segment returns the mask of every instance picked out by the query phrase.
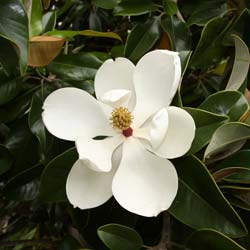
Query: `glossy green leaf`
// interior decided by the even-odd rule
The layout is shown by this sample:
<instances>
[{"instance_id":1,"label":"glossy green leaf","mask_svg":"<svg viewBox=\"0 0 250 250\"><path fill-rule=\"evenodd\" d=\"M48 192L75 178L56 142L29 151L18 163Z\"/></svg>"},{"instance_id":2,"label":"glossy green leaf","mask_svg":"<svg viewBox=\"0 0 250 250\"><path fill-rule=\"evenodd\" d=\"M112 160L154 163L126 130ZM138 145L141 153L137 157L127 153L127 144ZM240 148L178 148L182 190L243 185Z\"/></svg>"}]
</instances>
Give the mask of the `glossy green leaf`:
<instances>
[{"instance_id":1,"label":"glossy green leaf","mask_svg":"<svg viewBox=\"0 0 250 250\"><path fill-rule=\"evenodd\" d=\"M32 0L31 2L30 0L30 5L27 11L29 18L29 35L31 39L34 36L40 35L43 29L42 20L43 7L41 1L42 0Z\"/></svg>"},{"instance_id":2,"label":"glossy green leaf","mask_svg":"<svg viewBox=\"0 0 250 250\"><path fill-rule=\"evenodd\" d=\"M78 155L75 149L76 148L73 148L66 151L55 158L50 162L48 164L44 170L41 179L40 191L39 196L42 200L49 202L65 201L67 200L66 193L66 183L67 177L73 165L78 158Z\"/></svg>"},{"instance_id":3,"label":"glossy green leaf","mask_svg":"<svg viewBox=\"0 0 250 250\"><path fill-rule=\"evenodd\" d=\"M173 0L163 0L163 8L166 14L169 14L167 15L171 16L175 15L178 9L178 7L177 2L176 2Z\"/></svg>"},{"instance_id":4,"label":"glossy green leaf","mask_svg":"<svg viewBox=\"0 0 250 250\"><path fill-rule=\"evenodd\" d=\"M227 116L219 115L203 110L199 109L189 108L185 108L185 110L189 112L193 118L195 122L196 128L194 141L193 142L191 148L188 153L190 154L194 154L197 152L210 142L212 136L216 129L229 120Z\"/></svg>"},{"instance_id":5,"label":"glossy green leaf","mask_svg":"<svg viewBox=\"0 0 250 250\"><path fill-rule=\"evenodd\" d=\"M236 242L231 239L225 235L217 231L213 230L204 229L193 233L188 240L186 245L187 249L192 250L198 250L202 249L203 250L220 250L224 249L227 250L247 250L241 246Z\"/></svg>"},{"instance_id":6,"label":"glossy green leaf","mask_svg":"<svg viewBox=\"0 0 250 250\"><path fill-rule=\"evenodd\" d=\"M12 155L13 159L13 170L12 174L16 174L24 170L33 166L37 163L38 159L37 141L35 137L31 132L28 126L27 117L23 117L22 119L18 119L10 124L9 127L9 132L6 139L4 143L4 146L9 150Z\"/></svg>"},{"instance_id":7,"label":"glossy green leaf","mask_svg":"<svg viewBox=\"0 0 250 250\"><path fill-rule=\"evenodd\" d=\"M9 81L3 82L0 81L0 105L6 104L6 103L10 101L17 96L22 88L22 82L21 78L17 78Z\"/></svg>"},{"instance_id":8,"label":"glossy green leaf","mask_svg":"<svg viewBox=\"0 0 250 250\"><path fill-rule=\"evenodd\" d=\"M137 0L123 0L115 7L114 12L115 15L128 16L133 16L145 14L153 11L157 10L157 6L154 4L152 0L143 0L145 1Z\"/></svg>"},{"instance_id":9,"label":"glossy green leaf","mask_svg":"<svg viewBox=\"0 0 250 250\"><path fill-rule=\"evenodd\" d=\"M78 54L61 55L55 59L52 63L47 66L48 70L58 78L63 78L64 81L71 80L83 81L84 80L93 80L95 76L97 70L101 65L104 62L101 60L96 56L92 54L88 53L76 53Z\"/></svg>"},{"instance_id":10,"label":"glossy green leaf","mask_svg":"<svg viewBox=\"0 0 250 250\"><path fill-rule=\"evenodd\" d=\"M192 60L191 61L191 65L196 68L205 68L213 64L214 64L218 63L221 59L222 58L223 50L222 40L226 31L226 28L228 24L228 20L218 17L216 17L207 23L204 27L202 31L200 39L196 48L193 54Z\"/></svg>"},{"instance_id":11,"label":"glossy green leaf","mask_svg":"<svg viewBox=\"0 0 250 250\"><path fill-rule=\"evenodd\" d=\"M225 45L234 45L234 42L231 35L233 34L239 36L249 47L250 43L250 37L249 28L248 24L250 23L250 10L246 8L242 12L234 22L227 33L227 34L224 40Z\"/></svg>"},{"instance_id":12,"label":"glossy green leaf","mask_svg":"<svg viewBox=\"0 0 250 250\"><path fill-rule=\"evenodd\" d=\"M0 107L0 123L5 123L10 122L25 115L25 114L29 107L31 101L31 97L38 87L34 87L16 98L10 102Z\"/></svg>"},{"instance_id":13,"label":"glossy green leaf","mask_svg":"<svg viewBox=\"0 0 250 250\"><path fill-rule=\"evenodd\" d=\"M99 237L108 248L112 250L137 250L141 248L142 248L143 244L142 238L140 236L136 231L131 228L123 226L124 225L114 224L110 224L99 227L97 232Z\"/></svg>"},{"instance_id":14,"label":"glossy green leaf","mask_svg":"<svg viewBox=\"0 0 250 250\"><path fill-rule=\"evenodd\" d=\"M38 194L39 182L39 178L41 174L43 169L43 165L37 165L35 166L30 168L26 170L11 178L4 188L4 194L7 199L14 200L18 200L22 201L33 200Z\"/></svg>"},{"instance_id":15,"label":"glossy green leaf","mask_svg":"<svg viewBox=\"0 0 250 250\"><path fill-rule=\"evenodd\" d=\"M172 17L163 17L161 21L161 24L165 32L167 32L169 36L171 42L171 46L174 51L181 51L190 50L191 46L191 33L187 25L176 17L174 16Z\"/></svg>"},{"instance_id":16,"label":"glossy green leaf","mask_svg":"<svg viewBox=\"0 0 250 250\"><path fill-rule=\"evenodd\" d=\"M134 26L129 35L125 47L125 57L129 58L131 61L135 62L153 47L157 40L159 39L160 35L159 25L159 21L156 17L156 19L150 19L146 22L144 23L140 23Z\"/></svg>"},{"instance_id":17,"label":"glossy green leaf","mask_svg":"<svg viewBox=\"0 0 250 250\"><path fill-rule=\"evenodd\" d=\"M28 54L28 41L29 37L28 28L28 19L24 9L20 1L18 0L7 0L1 1L0 16L0 36L4 37L12 42L17 45L19 54L19 58L20 70L22 74L26 71L27 66Z\"/></svg>"},{"instance_id":18,"label":"glossy green leaf","mask_svg":"<svg viewBox=\"0 0 250 250\"><path fill-rule=\"evenodd\" d=\"M6 172L11 168L13 161L12 155L11 154L7 148L3 145L0 144L0 175Z\"/></svg>"},{"instance_id":19,"label":"glossy green leaf","mask_svg":"<svg viewBox=\"0 0 250 250\"><path fill-rule=\"evenodd\" d=\"M194 0L185 1L182 7L184 13L189 16L188 20L187 21L188 25L192 25L194 24L202 26L206 24L207 22L213 18L218 16L222 17L227 11L227 6L226 1L220 0L221 1L215 0L206 0L198 1Z\"/></svg>"},{"instance_id":20,"label":"glossy green leaf","mask_svg":"<svg viewBox=\"0 0 250 250\"><path fill-rule=\"evenodd\" d=\"M103 32L91 30L76 31L68 30L53 30L55 31L50 31L44 34L45 35L54 36L62 38L71 38L78 35L90 37L99 37L116 39L122 41L121 37L117 34L113 32Z\"/></svg>"},{"instance_id":21,"label":"glossy green leaf","mask_svg":"<svg viewBox=\"0 0 250 250\"><path fill-rule=\"evenodd\" d=\"M105 9L112 9L117 5L119 1L117 0L104 0L106 1L100 0L93 0L94 4L98 7Z\"/></svg>"},{"instance_id":22,"label":"glossy green leaf","mask_svg":"<svg viewBox=\"0 0 250 250\"><path fill-rule=\"evenodd\" d=\"M229 236L239 237L247 234L245 226L238 215L225 198L217 186L215 182L204 164L194 156L187 157L175 160L174 162L179 178L179 187L177 195L169 211L177 219L183 223L197 230L205 228L217 230L218 231Z\"/></svg>"},{"instance_id":23,"label":"glossy green leaf","mask_svg":"<svg viewBox=\"0 0 250 250\"><path fill-rule=\"evenodd\" d=\"M13 45L9 40L4 38L0 36L0 64L2 65L5 75L9 77L16 74L18 63L18 58L17 54Z\"/></svg>"},{"instance_id":24,"label":"glossy green leaf","mask_svg":"<svg viewBox=\"0 0 250 250\"><path fill-rule=\"evenodd\" d=\"M242 85L247 76L249 68L250 62L250 57L249 50L245 43L237 36L233 34L233 38L235 43L235 56L234 63L231 75L227 84L226 89L231 90L238 90Z\"/></svg>"},{"instance_id":25,"label":"glossy green leaf","mask_svg":"<svg viewBox=\"0 0 250 250\"><path fill-rule=\"evenodd\" d=\"M207 110L207 111L221 115L224 115L229 116L231 121L238 121L249 108L249 107L248 103L246 99L240 92L234 91L221 91L216 93L209 96L199 107L199 109Z\"/></svg>"},{"instance_id":26,"label":"glossy green leaf","mask_svg":"<svg viewBox=\"0 0 250 250\"><path fill-rule=\"evenodd\" d=\"M235 152L232 148L232 144L235 143L240 143L242 140L243 142L250 137L250 126L239 122L231 122L226 124L225 124L218 128L213 135L213 136L205 152L204 157L208 159L213 157L219 154L225 154L223 158L227 157L227 150L231 154Z\"/></svg>"},{"instance_id":27,"label":"glossy green leaf","mask_svg":"<svg viewBox=\"0 0 250 250\"><path fill-rule=\"evenodd\" d=\"M56 21L56 12L54 11L50 11L46 13L45 13L42 18L42 26L43 28L42 33L47 33L45 32L53 31L55 29Z\"/></svg>"}]
</instances>

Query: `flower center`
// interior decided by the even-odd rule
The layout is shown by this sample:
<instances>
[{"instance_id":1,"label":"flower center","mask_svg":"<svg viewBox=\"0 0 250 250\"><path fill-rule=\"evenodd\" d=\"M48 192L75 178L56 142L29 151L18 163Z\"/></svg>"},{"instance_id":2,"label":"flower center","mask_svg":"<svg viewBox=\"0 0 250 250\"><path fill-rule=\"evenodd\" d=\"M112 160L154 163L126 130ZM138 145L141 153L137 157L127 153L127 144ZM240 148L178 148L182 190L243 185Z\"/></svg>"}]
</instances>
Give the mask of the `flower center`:
<instances>
[{"instance_id":1,"label":"flower center","mask_svg":"<svg viewBox=\"0 0 250 250\"><path fill-rule=\"evenodd\" d=\"M123 131L129 128L133 120L133 116L130 111L126 108L122 107L118 107L113 110L111 114L110 121L113 128L118 129Z\"/></svg>"}]
</instances>

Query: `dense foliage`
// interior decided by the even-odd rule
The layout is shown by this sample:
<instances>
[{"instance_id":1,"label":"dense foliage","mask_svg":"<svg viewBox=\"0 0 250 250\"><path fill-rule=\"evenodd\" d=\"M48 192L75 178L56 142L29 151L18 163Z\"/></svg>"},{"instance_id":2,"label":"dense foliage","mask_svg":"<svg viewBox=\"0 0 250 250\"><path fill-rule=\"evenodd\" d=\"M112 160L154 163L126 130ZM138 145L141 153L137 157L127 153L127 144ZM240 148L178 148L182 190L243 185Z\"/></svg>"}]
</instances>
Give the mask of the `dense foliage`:
<instances>
[{"instance_id":1,"label":"dense foliage","mask_svg":"<svg viewBox=\"0 0 250 250\"><path fill-rule=\"evenodd\" d=\"M250 4L248 0L192 0L176 2L172 0L63 0L59 1L41 0L0 0L0 250L53 249L67 250L88 249L137 250L142 249L233 250L250 249L249 223L250 215L250 151L249 147L250 129L249 91L250 83L248 71L249 65L250 27ZM65 184L68 173L78 156L73 143L54 138L44 127L41 116L43 101L54 90L68 86L80 88L94 95L93 81L97 70L107 58L126 57L135 63L147 52L157 48L179 51L182 63L182 82L172 104L184 108L191 114L196 124L196 134L191 148L187 155L173 161L179 176L179 188L177 196L170 209L155 218L146 218L127 212L113 198L100 207L88 210L74 209L67 200L65 192Z\"/></svg>"}]
</instances>

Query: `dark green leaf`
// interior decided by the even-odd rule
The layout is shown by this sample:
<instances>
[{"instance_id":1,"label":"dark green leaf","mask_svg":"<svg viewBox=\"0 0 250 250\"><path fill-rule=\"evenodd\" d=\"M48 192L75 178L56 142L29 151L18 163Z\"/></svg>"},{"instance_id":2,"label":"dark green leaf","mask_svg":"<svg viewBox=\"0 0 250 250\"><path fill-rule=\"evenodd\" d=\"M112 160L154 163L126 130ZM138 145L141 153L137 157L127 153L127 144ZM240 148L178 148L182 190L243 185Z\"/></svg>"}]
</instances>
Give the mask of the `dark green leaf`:
<instances>
[{"instance_id":1,"label":"dark green leaf","mask_svg":"<svg viewBox=\"0 0 250 250\"><path fill-rule=\"evenodd\" d=\"M0 175L6 172L11 168L13 161L12 155L11 154L7 148L3 145L0 144Z\"/></svg>"},{"instance_id":2,"label":"dark green leaf","mask_svg":"<svg viewBox=\"0 0 250 250\"><path fill-rule=\"evenodd\" d=\"M197 152L210 142L210 141L215 130L227 121L228 121L228 117L227 116L219 115L203 110L199 109L189 108L185 108L185 110L189 112L195 121L196 127L195 137L193 142L191 148L188 153L190 154L194 154Z\"/></svg>"},{"instance_id":3,"label":"dark green leaf","mask_svg":"<svg viewBox=\"0 0 250 250\"><path fill-rule=\"evenodd\" d=\"M93 0L94 4L98 7L105 9L112 9L117 5L119 1L117 0L104 0L106 1L100 0Z\"/></svg>"},{"instance_id":4,"label":"dark green leaf","mask_svg":"<svg viewBox=\"0 0 250 250\"><path fill-rule=\"evenodd\" d=\"M69 80L93 80L96 72L103 62L103 61L94 55L89 53L76 53L78 54L62 55L61 55L55 59L52 63L48 65L48 70L58 78L64 78L62 79L66 81Z\"/></svg>"},{"instance_id":5,"label":"dark green leaf","mask_svg":"<svg viewBox=\"0 0 250 250\"><path fill-rule=\"evenodd\" d=\"M43 200L48 202L65 201L67 200L66 193L66 183L67 177L73 165L78 158L77 152L76 152L75 148L73 148L66 151L52 160L46 167L42 175L41 181L40 192L39 197ZM53 190L53 192L50 191Z\"/></svg>"},{"instance_id":6,"label":"dark green leaf","mask_svg":"<svg viewBox=\"0 0 250 250\"><path fill-rule=\"evenodd\" d=\"M250 13L249 9L244 9L237 19L235 21L228 31L224 41L226 45L233 45L234 43L231 36L233 34L239 36L248 46L249 48L250 44L250 36L248 23L250 23Z\"/></svg>"},{"instance_id":7,"label":"dark green leaf","mask_svg":"<svg viewBox=\"0 0 250 250\"><path fill-rule=\"evenodd\" d=\"M199 42L193 54L192 60L191 61L191 65L196 68L205 68L220 61L222 57L223 49L222 40L226 31L226 28L228 24L228 21L222 18L218 17L217 17L208 22L203 28Z\"/></svg>"},{"instance_id":8,"label":"dark green leaf","mask_svg":"<svg viewBox=\"0 0 250 250\"><path fill-rule=\"evenodd\" d=\"M17 69L18 63L18 57L14 47L12 43L8 40L0 36L0 63L2 66L6 75L7 76L9 77L15 73Z\"/></svg>"},{"instance_id":9,"label":"dark green leaf","mask_svg":"<svg viewBox=\"0 0 250 250\"><path fill-rule=\"evenodd\" d=\"M115 15L128 16L133 16L145 14L153 11L157 10L157 6L155 6L152 0L143 0L145 1L137 0L123 0L115 7L114 12Z\"/></svg>"},{"instance_id":10,"label":"dark green leaf","mask_svg":"<svg viewBox=\"0 0 250 250\"><path fill-rule=\"evenodd\" d=\"M22 88L22 82L21 78L17 78L9 81L3 82L0 81L0 105L6 104L6 103L10 101L17 96Z\"/></svg>"},{"instance_id":11,"label":"dark green leaf","mask_svg":"<svg viewBox=\"0 0 250 250\"><path fill-rule=\"evenodd\" d=\"M0 35L17 45L19 51L20 59L20 70L22 74L26 71L27 66L28 54L28 41L29 37L28 28L28 19L24 9L20 1L18 0L7 0L1 1L0 16Z\"/></svg>"},{"instance_id":12,"label":"dark green leaf","mask_svg":"<svg viewBox=\"0 0 250 250\"><path fill-rule=\"evenodd\" d=\"M18 200L22 201L33 200L38 194L39 182L39 178L41 174L43 169L43 165L37 165L35 166L30 168L26 170L11 178L4 188L4 194L7 199L14 200Z\"/></svg>"},{"instance_id":13,"label":"dark green leaf","mask_svg":"<svg viewBox=\"0 0 250 250\"><path fill-rule=\"evenodd\" d=\"M177 3L173 0L163 0L163 8L166 14L169 14L167 15L171 16L175 15L178 9L178 7Z\"/></svg>"},{"instance_id":14,"label":"dark green leaf","mask_svg":"<svg viewBox=\"0 0 250 250\"><path fill-rule=\"evenodd\" d=\"M140 24L135 25L134 27L129 34L127 42L125 46L125 56L131 60L131 61L135 62L153 47L156 42L159 38L160 37L159 22L157 18L156 19L152 19L147 21L146 23Z\"/></svg>"},{"instance_id":15,"label":"dark green leaf","mask_svg":"<svg viewBox=\"0 0 250 250\"><path fill-rule=\"evenodd\" d=\"M184 8L183 10L186 15L190 15L187 21L188 25L192 25L194 24L203 26L204 25L210 20L215 17L219 17L218 16L222 17L227 11L227 6L226 1L222 0L206 0L198 1L194 0L190 0L186 2L184 2Z\"/></svg>"},{"instance_id":16,"label":"dark green leaf","mask_svg":"<svg viewBox=\"0 0 250 250\"><path fill-rule=\"evenodd\" d=\"M168 33L171 42L171 46L174 51L181 51L190 50L191 46L191 33L187 25L176 17L174 16L172 17L166 17L162 18L161 22L162 28L163 26L164 31Z\"/></svg>"},{"instance_id":17,"label":"dark green leaf","mask_svg":"<svg viewBox=\"0 0 250 250\"><path fill-rule=\"evenodd\" d=\"M248 102L247 101L243 95L239 92L235 91L221 91L216 93L209 96L199 107L199 109L207 110L208 111L216 114L229 116L231 121L238 121L249 108Z\"/></svg>"},{"instance_id":18,"label":"dark green leaf","mask_svg":"<svg viewBox=\"0 0 250 250\"><path fill-rule=\"evenodd\" d=\"M100 238L109 249L114 250L136 250L142 248L143 244L142 238L140 236L136 231L131 228L123 226L124 225L114 224L110 224L99 227L97 233Z\"/></svg>"},{"instance_id":19,"label":"dark green leaf","mask_svg":"<svg viewBox=\"0 0 250 250\"><path fill-rule=\"evenodd\" d=\"M213 230L204 229L193 233L189 239L186 245L187 248L191 250L201 250L199 249L206 250L223 250L221 249L230 250L246 250L236 242L231 239L225 235L217 231Z\"/></svg>"},{"instance_id":20,"label":"dark green leaf","mask_svg":"<svg viewBox=\"0 0 250 250\"><path fill-rule=\"evenodd\" d=\"M231 75L226 87L226 89L231 90L239 90L246 78L248 73L250 62L250 57L249 50L245 43L237 36L236 35L232 35L233 38L235 43L235 56L234 63Z\"/></svg>"},{"instance_id":21,"label":"dark green leaf","mask_svg":"<svg viewBox=\"0 0 250 250\"><path fill-rule=\"evenodd\" d=\"M245 140L249 138L250 136L250 126L239 122L232 122L225 124L218 128L213 135L213 136L205 152L204 157L205 158L209 159L215 157L215 156L220 154L222 156L219 158L224 158L240 149L243 145ZM232 146L233 143L239 143L239 147L238 148L237 146L235 150ZM240 143L243 142L242 144Z\"/></svg>"},{"instance_id":22,"label":"dark green leaf","mask_svg":"<svg viewBox=\"0 0 250 250\"><path fill-rule=\"evenodd\" d=\"M42 26L43 28L42 33L47 33L45 32L53 31L55 29L56 21L56 12L54 11L51 11L47 12L47 13L43 15L42 20Z\"/></svg>"},{"instance_id":23,"label":"dark green leaf","mask_svg":"<svg viewBox=\"0 0 250 250\"><path fill-rule=\"evenodd\" d=\"M176 218L185 224L197 230L205 228L213 229L230 236L239 237L247 234L245 226L238 215L230 205L221 192L204 164L194 156L187 157L175 160L174 164L178 173L179 179L179 187L177 195L169 211Z\"/></svg>"}]
</instances>

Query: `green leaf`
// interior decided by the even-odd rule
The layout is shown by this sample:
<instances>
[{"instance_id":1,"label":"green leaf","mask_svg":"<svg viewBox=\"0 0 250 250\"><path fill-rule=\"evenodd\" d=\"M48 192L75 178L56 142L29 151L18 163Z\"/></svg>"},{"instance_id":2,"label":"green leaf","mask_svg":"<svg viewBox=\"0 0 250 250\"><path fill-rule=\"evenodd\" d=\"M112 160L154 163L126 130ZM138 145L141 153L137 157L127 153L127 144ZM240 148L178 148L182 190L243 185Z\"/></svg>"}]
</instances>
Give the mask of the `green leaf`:
<instances>
[{"instance_id":1,"label":"green leaf","mask_svg":"<svg viewBox=\"0 0 250 250\"><path fill-rule=\"evenodd\" d=\"M98 7L105 9L112 9L118 4L119 0L104 0L106 1L100 0L93 0L94 4Z\"/></svg>"},{"instance_id":2,"label":"green leaf","mask_svg":"<svg viewBox=\"0 0 250 250\"><path fill-rule=\"evenodd\" d=\"M66 151L52 160L45 168L41 178L40 192L39 195L40 199L49 202L67 201L66 192L66 183L67 177L73 165L78 158L78 155L75 149L76 148L73 148ZM53 192L50 191L53 190Z\"/></svg>"},{"instance_id":3,"label":"green leaf","mask_svg":"<svg viewBox=\"0 0 250 250\"><path fill-rule=\"evenodd\" d=\"M167 15L172 16L176 14L178 9L178 7L177 3L173 0L163 0L163 8L166 14L169 14Z\"/></svg>"},{"instance_id":4,"label":"green leaf","mask_svg":"<svg viewBox=\"0 0 250 250\"><path fill-rule=\"evenodd\" d=\"M122 41L121 37L117 34L113 32L103 32L91 30L76 31L68 30L53 30L55 31L50 31L44 34L45 35L54 36L62 38L67 38L65 39L71 38L78 35L90 37L99 37L116 39Z\"/></svg>"},{"instance_id":5,"label":"green leaf","mask_svg":"<svg viewBox=\"0 0 250 250\"><path fill-rule=\"evenodd\" d=\"M129 58L131 61L135 62L153 47L156 42L159 38L160 37L159 22L157 18L149 20L148 20L144 24L140 23L134 26L129 35L128 38L127 42L125 46L125 57Z\"/></svg>"},{"instance_id":6,"label":"green leaf","mask_svg":"<svg viewBox=\"0 0 250 250\"><path fill-rule=\"evenodd\" d=\"M26 170L11 178L4 188L4 194L7 199L12 200L26 201L35 199L38 194L39 182L39 178L41 174L43 169L43 165L37 165L35 166L30 168Z\"/></svg>"},{"instance_id":7,"label":"green leaf","mask_svg":"<svg viewBox=\"0 0 250 250\"><path fill-rule=\"evenodd\" d=\"M188 26L189 25L193 25L194 24L202 26L204 25L210 20L215 17L220 17L224 16L227 11L227 6L226 1L222 0L223 1L213 0L206 0L198 1L194 0L190 0L186 2L184 2L184 10L183 10L185 14L190 15L187 21Z\"/></svg>"},{"instance_id":8,"label":"green leaf","mask_svg":"<svg viewBox=\"0 0 250 250\"><path fill-rule=\"evenodd\" d=\"M234 42L231 35L233 34L239 36L249 47L250 43L250 37L249 28L248 24L250 23L250 10L246 8L242 12L235 21L230 28L224 40L225 45L233 45L234 43Z\"/></svg>"},{"instance_id":9,"label":"green leaf","mask_svg":"<svg viewBox=\"0 0 250 250\"><path fill-rule=\"evenodd\" d=\"M238 90L242 85L247 76L249 68L250 62L250 57L249 50L245 43L237 36L233 34L233 38L235 43L235 56L234 63L231 75L227 84L226 89L231 90Z\"/></svg>"},{"instance_id":10,"label":"green leaf","mask_svg":"<svg viewBox=\"0 0 250 250\"><path fill-rule=\"evenodd\" d=\"M152 0L143 0L145 1L137 0L122 0L114 9L114 13L115 15L128 16L133 16L145 14L153 11L157 10L157 6L154 4Z\"/></svg>"},{"instance_id":11,"label":"green leaf","mask_svg":"<svg viewBox=\"0 0 250 250\"><path fill-rule=\"evenodd\" d=\"M55 77L61 78L65 81L70 80L75 80L79 81L86 80L93 80L95 76L97 69L102 65L103 61L93 54L87 53L76 53L78 54L61 55L56 58L52 63L47 66L48 70L53 74L57 76Z\"/></svg>"},{"instance_id":12,"label":"green leaf","mask_svg":"<svg viewBox=\"0 0 250 250\"><path fill-rule=\"evenodd\" d=\"M239 122L232 122L225 124L218 128L213 135L213 136L205 152L204 157L205 158L209 159L214 157L219 154L223 156L224 159L227 155L229 153L231 154L235 152L236 149L232 148L232 144L235 143L239 143L243 141L243 143L239 144L239 148L237 148L238 151L241 146L243 146L244 141L250 137L250 126Z\"/></svg>"},{"instance_id":13,"label":"green leaf","mask_svg":"<svg viewBox=\"0 0 250 250\"><path fill-rule=\"evenodd\" d=\"M136 250L142 248L143 244L142 238L140 236L136 231L131 228L122 225L116 224L110 224L99 227L97 232L99 237L108 248L112 250Z\"/></svg>"},{"instance_id":14,"label":"green leaf","mask_svg":"<svg viewBox=\"0 0 250 250\"><path fill-rule=\"evenodd\" d=\"M186 247L191 250L201 250L199 249L206 250L223 250L221 249L230 250L247 250L241 246L236 242L231 239L225 235L217 231L213 230L204 229L193 233L188 240L186 244Z\"/></svg>"},{"instance_id":15,"label":"green leaf","mask_svg":"<svg viewBox=\"0 0 250 250\"><path fill-rule=\"evenodd\" d=\"M17 54L13 45L9 40L4 38L0 36L0 64L3 68L6 75L6 76L10 77L14 72L14 75L17 70L18 62L18 58Z\"/></svg>"},{"instance_id":16,"label":"green leaf","mask_svg":"<svg viewBox=\"0 0 250 250\"><path fill-rule=\"evenodd\" d=\"M22 88L22 82L21 78L17 78L9 81L3 82L2 83L0 79L0 105L1 105L5 104L13 99L18 95Z\"/></svg>"},{"instance_id":17,"label":"green leaf","mask_svg":"<svg viewBox=\"0 0 250 250\"><path fill-rule=\"evenodd\" d=\"M219 189L206 167L199 159L193 156L183 158L173 161L179 177L179 187L177 195L169 211L174 217L183 223L197 230L205 228L216 230L229 236L238 237L246 235L247 233L245 226L238 215L225 198Z\"/></svg>"},{"instance_id":18,"label":"green leaf","mask_svg":"<svg viewBox=\"0 0 250 250\"><path fill-rule=\"evenodd\" d=\"M207 110L208 111L216 114L229 116L231 121L238 121L249 108L248 102L247 101L243 95L239 92L235 91L221 91L216 93L209 96L199 107L199 109Z\"/></svg>"},{"instance_id":19,"label":"green leaf","mask_svg":"<svg viewBox=\"0 0 250 250\"><path fill-rule=\"evenodd\" d=\"M229 120L227 116L219 115L203 110L199 109L189 108L185 108L186 111L190 113L190 114L193 118L195 122L196 127L195 136L191 147L188 153L189 154L194 154L197 152L210 142L212 136L216 129Z\"/></svg>"},{"instance_id":20,"label":"green leaf","mask_svg":"<svg viewBox=\"0 0 250 250\"><path fill-rule=\"evenodd\" d=\"M41 1L42 0L32 0L31 2L30 0L30 5L27 11L29 18L29 37L31 38L34 36L40 35L43 29L42 20L43 7Z\"/></svg>"},{"instance_id":21,"label":"green leaf","mask_svg":"<svg viewBox=\"0 0 250 250\"><path fill-rule=\"evenodd\" d=\"M28 19L24 9L22 5L19 0L7 0L1 1L0 16L0 36L4 37L12 42L17 45L19 53L19 58L20 70L21 74L25 73L27 67L28 55L28 40L29 36L28 29Z\"/></svg>"},{"instance_id":22,"label":"green leaf","mask_svg":"<svg viewBox=\"0 0 250 250\"><path fill-rule=\"evenodd\" d=\"M47 33L45 32L53 31L55 29L56 21L56 12L54 11L50 11L46 13L45 13L42 18L42 26L43 28L42 33Z\"/></svg>"},{"instance_id":23,"label":"green leaf","mask_svg":"<svg viewBox=\"0 0 250 250\"><path fill-rule=\"evenodd\" d=\"M192 60L191 61L191 65L196 68L205 68L211 65L212 64L218 63L221 59L222 58L223 50L222 40L226 31L226 28L228 24L228 20L218 17L216 17L207 23L204 27L202 31L200 39L196 48L193 54Z\"/></svg>"},{"instance_id":24,"label":"green leaf","mask_svg":"<svg viewBox=\"0 0 250 250\"><path fill-rule=\"evenodd\" d=\"M1 165L0 170L0 175L6 172L11 168L13 161L12 155L11 154L7 148L3 145L0 144L0 167Z\"/></svg>"}]
</instances>

